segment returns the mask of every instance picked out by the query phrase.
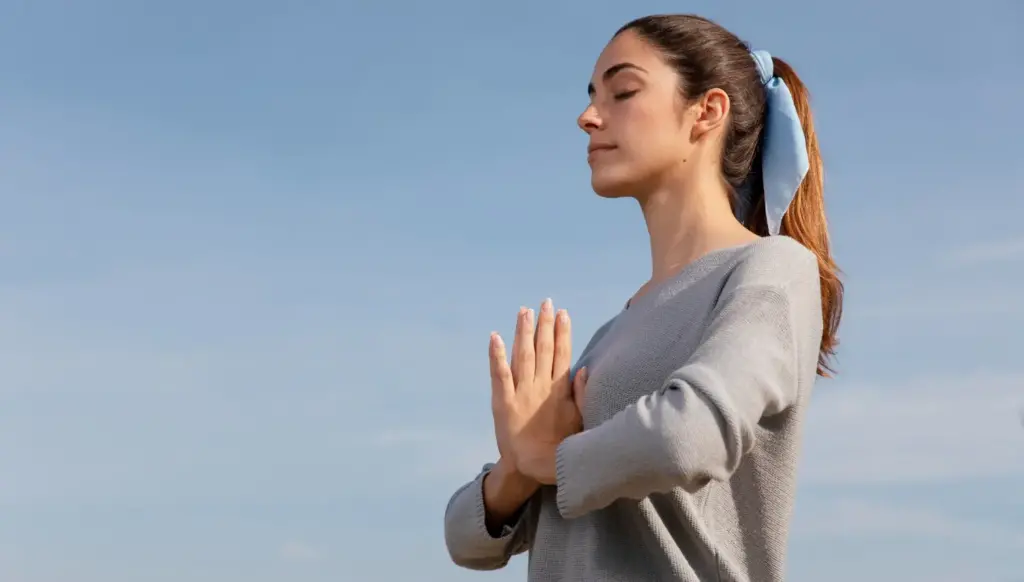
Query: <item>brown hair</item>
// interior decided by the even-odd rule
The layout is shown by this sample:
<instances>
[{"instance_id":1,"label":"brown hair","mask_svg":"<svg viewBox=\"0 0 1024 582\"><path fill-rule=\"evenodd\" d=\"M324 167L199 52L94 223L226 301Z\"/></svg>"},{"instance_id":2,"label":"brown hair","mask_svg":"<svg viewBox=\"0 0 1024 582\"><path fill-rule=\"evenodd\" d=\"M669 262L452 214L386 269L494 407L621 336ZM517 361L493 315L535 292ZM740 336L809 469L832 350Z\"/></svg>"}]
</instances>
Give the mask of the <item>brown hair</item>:
<instances>
[{"instance_id":1,"label":"brown hair","mask_svg":"<svg viewBox=\"0 0 1024 582\"><path fill-rule=\"evenodd\" d=\"M765 92L749 46L728 30L705 18L692 15L675 14L646 16L627 23L616 34L631 30L660 50L679 75L684 96L692 99L714 88L720 88L730 97L731 110L721 163L724 177L733 190L732 205L741 208L741 217L748 228L763 237L768 234L759 164L753 163L759 158L761 137L764 124ZM816 254L820 273L823 327L817 373L829 377L834 371L830 364L838 346L837 333L841 317L844 287L831 252L824 202L823 164L811 112L807 88L788 64L773 56L774 75L783 80L791 91L806 138L810 167L782 221L781 233L791 237ZM740 192L750 192L751 200L742 200Z\"/></svg>"}]
</instances>

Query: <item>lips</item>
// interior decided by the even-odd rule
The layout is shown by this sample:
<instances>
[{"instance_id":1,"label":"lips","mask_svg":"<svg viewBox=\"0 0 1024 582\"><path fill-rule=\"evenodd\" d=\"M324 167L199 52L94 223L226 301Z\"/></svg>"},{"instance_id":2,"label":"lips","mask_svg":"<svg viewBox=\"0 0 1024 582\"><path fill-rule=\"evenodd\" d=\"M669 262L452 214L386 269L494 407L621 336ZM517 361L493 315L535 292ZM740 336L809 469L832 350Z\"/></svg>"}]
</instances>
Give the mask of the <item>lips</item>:
<instances>
[{"instance_id":1,"label":"lips","mask_svg":"<svg viewBox=\"0 0 1024 582\"><path fill-rule=\"evenodd\" d=\"M604 144L593 144L588 147L588 157L587 155L588 162L592 162L598 154L614 150L615 146Z\"/></svg>"}]
</instances>

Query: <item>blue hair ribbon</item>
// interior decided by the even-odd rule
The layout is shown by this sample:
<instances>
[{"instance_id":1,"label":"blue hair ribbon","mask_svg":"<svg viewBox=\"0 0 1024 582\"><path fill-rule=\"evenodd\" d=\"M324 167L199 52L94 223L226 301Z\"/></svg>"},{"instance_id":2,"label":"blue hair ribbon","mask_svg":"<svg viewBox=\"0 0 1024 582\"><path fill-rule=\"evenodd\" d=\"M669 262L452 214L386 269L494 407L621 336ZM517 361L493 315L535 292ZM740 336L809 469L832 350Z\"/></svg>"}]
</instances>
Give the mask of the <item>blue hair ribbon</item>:
<instances>
[{"instance_id":1,"label":"blue hair ribbon","mask_svg":"<svg viewBox=\"0 0 1024 582\"><path fill-rule=\"evenodd\" d=\"M793 200L797 190L809 170L809 162L806 139L796 108L791 91L782 79L774 75L772 56L767 51L752 51L752 56L757 66L766 94L765 122L762 137L760 162L764 191L765 210L769 233L774 236L779 234L783 217Z\"/></svg>"}]
</instances>

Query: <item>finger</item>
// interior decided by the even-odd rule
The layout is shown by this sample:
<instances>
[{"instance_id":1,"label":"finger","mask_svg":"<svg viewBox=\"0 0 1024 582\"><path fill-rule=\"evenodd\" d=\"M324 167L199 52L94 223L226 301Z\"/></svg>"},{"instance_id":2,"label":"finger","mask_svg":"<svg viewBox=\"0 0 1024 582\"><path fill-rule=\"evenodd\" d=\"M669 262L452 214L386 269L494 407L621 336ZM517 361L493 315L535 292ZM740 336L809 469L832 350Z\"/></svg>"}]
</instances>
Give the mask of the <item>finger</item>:
<instances>
[{"instance_id":1,"label":"finger","mask_svg":"<svg viewBox=\"0 0 1024 582\"><path fill-rule=\"evenodd\" d=\"M513 337L513 341L511 353L513 355L510 366L514 385L518 385L520 376L519 375L517 363L518 358L516 357L517 351L519 332L520 325L527 308L521 306L517 315L516 328Z\"/></svg>"},{"instance_id":2,"label":"finger","mask_svg":"<svg viewBox=\"0 0 1024 582\"><path fill-rule=\"evenodd\" d=\"M490 339L489 351L490 359L490 371L492 387L492 403L496 405L504 405L510 403L514 392L514 386L511 371L507 359L506 349L503 341L499 334L492 332Z\"/></svg>"},{"instance_id":3,"label":"finger","mask_svg":"<svg viewBox=\"0 0 1024 582\"><path fill-rule=\"evenodd\" d=\"M515 349L513 353L513 360L516 366L519 380L533 381L535 373L534 328L534 313L532 309L527 309L521 313L517 324L515 344Z\"/></svg>"},{"instance_id":4,"label":"finger","mask_svg":"<svg viewBox=\"0 0 1024 582\"><path fill-rule=\"evenodd\" d=\"M551 299L546 299L542 302L535 335L535 373L537 377L549 380L552 379L555 344L555 315Z\"/></svg>"},{"instance_id":5,"label":"finger","mask_svg":"<svg viewBox=\"0 0 1024 582\"><path fill-rule=\"evenodd\" d=\"M578 407L582 408L586 394L586 386L588 371L586 367L583 367L578 370L574 376L572 389L573 397Z\"/></svg>"},{"instance_id":6,"label":"finger","mask_svg":"<svg viewBox=\"0 0 1024 582\"><path fill-rule=\"evenodd\" d=\"M571 321L566 310L559 310L555 319L554 334L554 349L552 377L555 381L555 385L567 396L571 395L569 376L571 365L572 350L571 337Z\"/></svg>"}]
</instances>

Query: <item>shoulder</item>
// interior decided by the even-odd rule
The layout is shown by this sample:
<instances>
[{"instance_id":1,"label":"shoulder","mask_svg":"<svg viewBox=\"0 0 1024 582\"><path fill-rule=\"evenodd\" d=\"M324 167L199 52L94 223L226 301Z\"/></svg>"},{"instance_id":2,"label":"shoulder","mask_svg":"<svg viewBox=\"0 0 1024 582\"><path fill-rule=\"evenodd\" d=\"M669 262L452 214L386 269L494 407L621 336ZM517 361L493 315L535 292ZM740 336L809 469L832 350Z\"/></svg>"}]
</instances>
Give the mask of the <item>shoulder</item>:
<instances>
[{"instance_id":1,"label":"shoulder","mask_svg":"<svg viewBox=\"0 0 1024 582\"><path fill-rule=\"evenodd\" d=\"M759 288L772 289L785 295L807 289L808 285L816 287L819 283L819 269L816 255L796 240L787 236L779 235L764 238L749 244L736 255L728 277L724 291L739 288Z\"/></svg>"},{"instance_id":2,"label":"shoulder","mask_svg":"<svg viewBox=\"0 0 1024 582\"><path fill-rule=\"evenodd\" d=\"M817 257L814 253L792 238L780 235L761 239L744 247L733 259L719 296L718 307L723 309L726 304L735 303L755 309L775 309L787 313L795 325L810 330L818 330L822 324L821 313L821 286Z\"/></svg>"}]
</instances>

